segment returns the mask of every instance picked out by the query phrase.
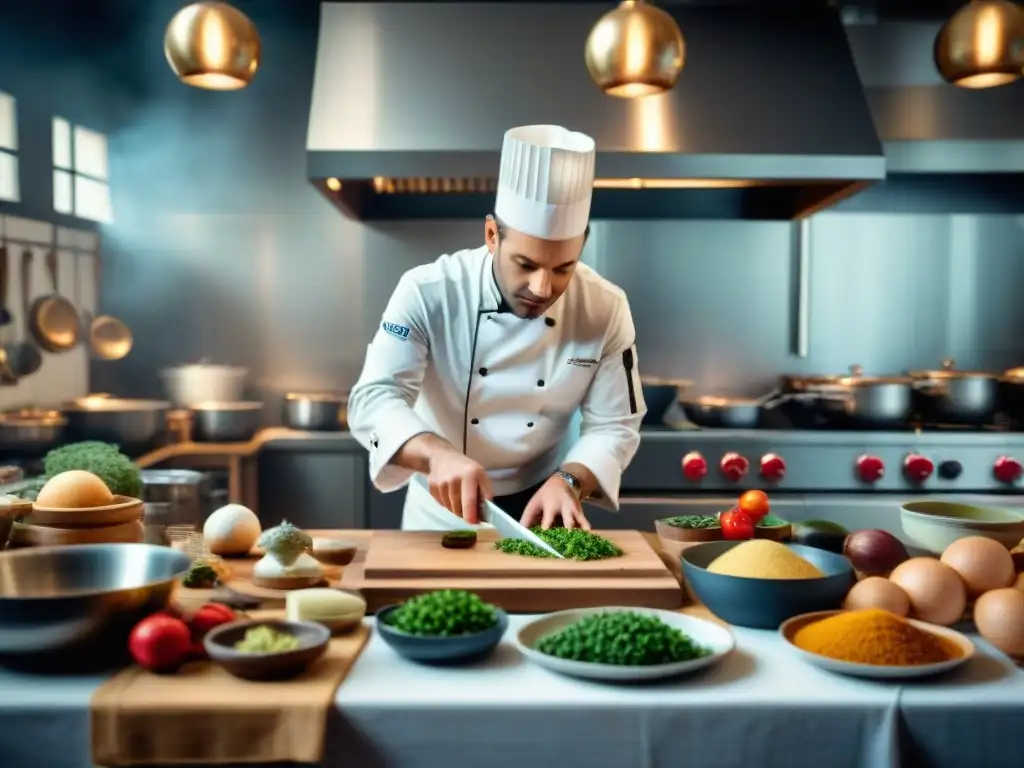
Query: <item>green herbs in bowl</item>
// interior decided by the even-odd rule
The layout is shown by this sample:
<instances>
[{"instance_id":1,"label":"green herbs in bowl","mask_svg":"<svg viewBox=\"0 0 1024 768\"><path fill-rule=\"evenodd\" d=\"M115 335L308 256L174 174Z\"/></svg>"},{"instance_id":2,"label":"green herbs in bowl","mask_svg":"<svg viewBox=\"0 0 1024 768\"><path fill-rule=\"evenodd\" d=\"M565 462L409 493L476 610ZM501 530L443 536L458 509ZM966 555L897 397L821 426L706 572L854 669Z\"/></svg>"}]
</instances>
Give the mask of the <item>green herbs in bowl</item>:
<instances>
[{"instance_id":1,"label":"green herbs in bowl","mask_svg":"<svg viewBox=\"0 0 1024 768\"><path fill-rule=\"evenodd\" d=\"M622 556L622 550L609 540L597 534L581 529L551 528L546 530L538 526L530 529L564 557L581 561L590 561ZM536 557L554 557L549 553L524 540L507 538L496 541L494 548L504 553Z\"/></svg>"},{"instance_id":2,"label":"green herbs in bowl","mask_svg":"<svg viewBox=\"0 0 1024 768\"><path fill-rule=\"evenodd\" d=\"M770 513L756 523L758 528L774 528L789 525L789 522Z\"/></svg>"},{"instance_id":3,"label":"green herbs in bowl","mask_svg":"<svg viewBox=\"0 0 1024 768\"><path fill-rule=\"evenodd\" d=\"M675 612L640 608L610 607L568 610L540 616L526 624L518 631L516 639L519 649L530 661L555 672L585 679L624 682L637 682L672 677L716 663L735 648L735 640L729 628L718 623Z\"/></svg>"},{"instance_id":4,"label":"green herbs in bowl","mask_svg":"<svg viewBox=\"0 0 1024 768\"><path fill-rule=\"evenodd\" d=\"M508 624L507 614L499 608L485 602L476 594L461 590L439 590L414 597L400 605L387 607L377 612L377 629L380 636L396 653L410 660L423 663L446 664L475 660L490 654L502 639Z\"/></svg>"},{"instance_id":5,"label":"green herbs in bowl","mask_svg":"<svg viewBox=\"0 0 1024 768\"><path fill-rule=\"evenodd\" d=\"M660 522L670 526L683 529L706 529L719 528L720 524L717 516L705 515L684 515L665 518Z\"/></svg>"},{"instance_id":6,"label":"green herbs in bowl","mask_svg":"<svg viewBox=\"0 0 1024 768\"><path fill-rule=\"evenodd\" d=\"M618 666L645 666L690 661L711 654L710 650L698 644L681 630L670 626L658 617L636 612L609 612L590 615L540 638L534 647L542 653L562 659Z\"/></svg>"}]
</instances>

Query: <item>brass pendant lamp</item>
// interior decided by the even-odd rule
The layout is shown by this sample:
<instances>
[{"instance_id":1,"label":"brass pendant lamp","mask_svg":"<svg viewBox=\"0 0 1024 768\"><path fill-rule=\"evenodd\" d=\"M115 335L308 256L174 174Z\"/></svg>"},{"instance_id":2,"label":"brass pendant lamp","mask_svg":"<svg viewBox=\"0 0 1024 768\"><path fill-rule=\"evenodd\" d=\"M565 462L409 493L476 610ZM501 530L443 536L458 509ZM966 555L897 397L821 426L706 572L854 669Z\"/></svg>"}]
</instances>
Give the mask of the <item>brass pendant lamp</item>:
<instances>
[{"instance_id":1,"label":"brass pendant lamp","mask_svg":"<svg viewBox=\"0 0 1024 768\"><path fill-rule=\"evenodd\" d=\"M654 95L668 91L674 86L685 63L685 41L677 23L668 13L641 0L624 0L620 5L600 18L589 33L585 48L586 65L594 81L607 95L624 98L633 98Z\"/></svg>"},{"instance_id":2,"label":"brass pendant lamp","mask_svg":"<svg viewBox=\"0 0 1024 768\"><path fill-rule=\"evenodd\" d=\"M935 62L940 74L947 82L964 88L981 89L1009 84L1024 76L1024 8L1008 0L973 0L958 10L941 29L936 39L934 49Z\"/></svg>"},{"instance_id":3,"label":"brass pendant lamp","mask_svg":"<svg viewBox=\"0 0 1024 768\"><path fill-rule=\"evenodd\" d=\"M182 82L195 87L211 90L236 90L246 87L252 80L258 69L261 50L260 36L253 22L239 10L224 2L197 2L183 8L172 18L165 32L164 49L167 60L171 68Z\"/></svg>"}]
</instances>

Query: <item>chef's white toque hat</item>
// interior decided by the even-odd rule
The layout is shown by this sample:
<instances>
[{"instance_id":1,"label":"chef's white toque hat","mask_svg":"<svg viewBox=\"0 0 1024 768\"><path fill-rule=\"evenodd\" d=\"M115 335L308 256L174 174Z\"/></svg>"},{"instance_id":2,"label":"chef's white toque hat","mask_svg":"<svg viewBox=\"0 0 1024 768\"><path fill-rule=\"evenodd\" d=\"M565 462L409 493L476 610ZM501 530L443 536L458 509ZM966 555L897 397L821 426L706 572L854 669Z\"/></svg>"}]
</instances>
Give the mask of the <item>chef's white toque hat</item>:
<instances>
[{"instance_id":1,"label":"chef's white toque hat","mask_svg":"<svg viewBox=\"0 0 1024 768\"><path fill-rule=\"evenodd\" d=\"M566 240L583 234L588 226L594 177L595 143L589 136L555 125L534 125L514 128L506 132L503 145L494 214L506 226L535 237L550 240Z\"/></svg>"}]
</instances>

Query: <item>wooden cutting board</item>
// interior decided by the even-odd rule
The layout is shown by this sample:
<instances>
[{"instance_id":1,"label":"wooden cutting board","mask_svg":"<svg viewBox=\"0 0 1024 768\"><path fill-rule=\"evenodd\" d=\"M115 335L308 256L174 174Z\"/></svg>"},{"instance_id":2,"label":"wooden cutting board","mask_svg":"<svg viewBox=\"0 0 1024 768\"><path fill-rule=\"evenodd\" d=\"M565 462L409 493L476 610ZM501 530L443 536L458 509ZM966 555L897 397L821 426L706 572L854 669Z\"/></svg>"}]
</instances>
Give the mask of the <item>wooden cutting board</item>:
<instances>
[{"instance_id":1,"label":"wooden cutting board","mask_svg":"<svg viewBox=\"0 0 1024 768\"><path fill-rule=\"evenodd\" d=\"M363 566L366 579L496 578L655 578L666 575L666 568L661 559L640 532L618 530L597 532L623 550L623 556L593 561L532 557L505 553L493 548L500 536L494 530L479 531L476 545L467 549L447 549L441 546L441 532L376 531Z\"/></svg>"},{"instance_id":2,"label":"wooden cutting board","mask_svg":"<svg viewBox=\"0 0 1024 768\"><path fill-rule=\"evenodd\" d=\"M426 540L434 543L427 551L444 567L440 571L428 563L414 577L386 578L366 574L366 567L380 544L379 554L392 552L395 544L406 541L414 553L425 535L419 532L373 531L365 556L361 551L354 562L342 569L340 587L359 591L366 600L371 613L425 592L444 589L460 589L474 592L483 599L510 612L541 613L576 608L610 606L635 606L676 610L683 604L683 591L678 579L641 533L633 531L601 532L629 553L618 560L627 564L598 574L576 570L585 563L555 563L569 567L558 573L528 570L532 568L552 568L552 561L546 558L531 558L492 551L496 555L515 560L512 575L495 575L468 568L452 570L450 557L471 553L480 548L479 558L487 553L487 545L482 538L472 550L446 550L440 547L438 534L426 534ZM396 567L404 565L389 553L388 558L379 562L381 567ZM488 530L486 539L492 543L497 537ZM482 563L495 567L489 556Z\"/></svg>"}]
</instances>

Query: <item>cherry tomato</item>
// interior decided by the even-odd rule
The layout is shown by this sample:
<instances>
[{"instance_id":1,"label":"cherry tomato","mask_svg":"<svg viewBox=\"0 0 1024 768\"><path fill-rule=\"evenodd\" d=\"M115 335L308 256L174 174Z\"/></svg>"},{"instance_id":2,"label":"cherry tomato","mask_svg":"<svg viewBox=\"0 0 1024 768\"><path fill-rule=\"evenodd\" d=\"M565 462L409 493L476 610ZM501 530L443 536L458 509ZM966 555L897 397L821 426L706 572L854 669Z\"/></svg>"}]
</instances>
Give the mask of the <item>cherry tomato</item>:
<instances>
[{"instance_id":1,"label":"cherry tomato","mask_svg":"<svg viewBox=\"0 0 1024 768\"><path fill-rule=\"evenodd\" d=\"M744 493L739 499L738 508L744 512L753 519L755 524L769 514L770 510L769 500L767 494L759 490L751 490Z\"/></svg>"},{"instance_id":2,"label":"cherry tomato","mask_svg":"<svg viewBox=\"0 0 1024 768\"><path fill-rule=\"evenodd\" d=\"M738 507L720 514L719 519L723 536L727 540L747 540L753 538L755 533L755 521L746 513Z\"/></svg>"}]
</instances>

